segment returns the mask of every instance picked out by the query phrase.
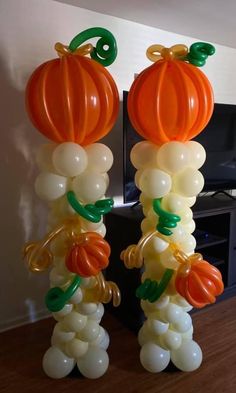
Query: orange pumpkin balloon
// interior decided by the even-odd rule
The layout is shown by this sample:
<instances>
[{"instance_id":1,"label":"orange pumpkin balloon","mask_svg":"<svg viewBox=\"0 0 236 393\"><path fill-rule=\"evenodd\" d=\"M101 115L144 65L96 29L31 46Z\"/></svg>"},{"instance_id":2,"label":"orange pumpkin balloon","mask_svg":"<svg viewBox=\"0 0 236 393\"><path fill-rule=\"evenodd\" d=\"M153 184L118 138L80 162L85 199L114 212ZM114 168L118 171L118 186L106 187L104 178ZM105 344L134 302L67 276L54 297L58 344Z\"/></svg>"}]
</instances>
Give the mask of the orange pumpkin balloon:
<instances>
[{"instance_id":1,"label":"orange pumpkin balloon","mask_svg":"<svg viewBox=\"0 0 236 393\"><path fill-rule=\"evenodd\" d=\"M26 109L33 124L40 132L53 141L59 143L70 141L83 145L91 144L105 136L110 131L114 124L118 114L119 98L117 88L113 79L105 67L93 60L83 56L68 53L60 58L51 60L39 66L33 73L28 82L26 90Z\"/></svg>"},{"instance_id":2,"label":"orange pumpkin balloon","mask_svg":"<svg viewBox=\"0 0 236 393\"><path fill-rule=\"evenodd\" d=\"M212 88L206 76L196 67L183 61L170 57L158 61L146 69L137 77L133 83L128 96L128 111L131 122L138 133L143 137L158 145L171 141L186 141L193 138L202 131L208 122L212 114L214 102Z\"/></svg>"},{"instance_id":3,"label":"orange pumpkin balloon","mask_svg":"<svg viewBox=\"0 0 236 393\"><path fill-rule=\"evenodd\" d=\"M87 232L79 235L78 239L69 251L67 255L65 263L69 271L70 271L84 277L96 276L99 272L107 266L109 262L110 251L110 247L108 243L102 238L102 236L95 232Z\"/></svg>"},{"instance_id":4,"label":"orange pumpkin balloon","mask_svg":"<svg viewBox=\"0 0 236 393\"><path fill-rule=\"evenodd\" d=\"M189 304L197 308L201 308L207 305L207 304L214 303L216 299L216 296L220 295L223 291L224 287L221 274L219 270L215 267L206 261L201 259L195 258L191 258L191 266L187 270L185 266L181 266L176 276L175 283L176 288L177 292L187 300ZM194 254L193 256L198 254Z\"/></svg>"}]
</instances>

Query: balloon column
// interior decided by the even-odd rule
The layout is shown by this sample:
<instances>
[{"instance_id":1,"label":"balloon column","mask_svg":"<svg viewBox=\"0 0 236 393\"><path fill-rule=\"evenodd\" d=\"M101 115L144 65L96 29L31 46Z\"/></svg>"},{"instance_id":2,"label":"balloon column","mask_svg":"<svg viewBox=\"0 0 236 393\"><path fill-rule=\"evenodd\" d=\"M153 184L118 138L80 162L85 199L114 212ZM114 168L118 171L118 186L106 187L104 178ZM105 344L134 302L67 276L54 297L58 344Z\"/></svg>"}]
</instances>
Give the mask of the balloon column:
<instances>
[{"instance_id":1,"label":"balloon column","mask_svg":"<svg viewBox=\"0 0 236 393\"><path fill-rule=\"evenodd\" d=\"M185 371L193 371L200 366L202 359L201 347L193 340L192 320L188 312L194 307L200 308L215 301L216 296L223 292L223 284L221 274L216 268L203 259L202 255L195 252L196 240L192 234L195 228L191 207L195 202L197 194L203 189L204 179L199 169L203 164L206 156L204 148L197 142L190 140L203 130L210 118L213 110L213 93L208 79L197 67L204 65L207 57L214 53L214 46L204 43L195 43L189 49L183 45L176 45L170 48L165 48L160 45L154 45L147 49L147 57L155 63L140 73L132 85L128 98L128 110L131 122L139 134L146 139L134 146L131 152L131 161L136 169L135 182L141 193L140 199L145 217L141 223L142 237L137 245L132 245L120 254L127 268L144 266L141 285L137 288L136 296L141 299L141 306L147 318L140 330L138 338L141 347L140 360L144 368L151 372L159 372L165 369L171 360L178 369Z\"/></svg>"},{"instance_id":2,"label":"balloon column","mask_svg":"<svg viewBox=\"0 0 236 393\"><path fill-rule=\"evenodd\" d=\"M53 378L62 378L69 374L77 363L79 371L88 378L98 378L106 372L109 362L106 350L109 344L109 336L100 324L104 311L103 303L113 300L113 305L118 306L120 302L120 293L116 284L105 280L102 271L109 263L110 247L104 238L106 231L102 216L109 212L113 205L113 200L104 198L109 182L107 173L112 165L114 159L111 151L106 145L96 142L108 133L114 124L118 113L119 98L115 82L105 67L114 61L117 55L116 42L111 32L101 28L91 28L79 34L73 39L68 47L59 43L55 45L59 58L48 61L37 68L29 79L26 90L26 105L28 114L34 126L53 142L41 146L37 155L37 162L41 171L35 182L35 189L38 196L49 202L50 210L48 224L48 233L43 240L27 244L23 250L30 270L34 272L42 272L51 266L50 277L51 287L45 298L46 304L57 322L53 331L50 347L45 354L43 360L43 368L46 374ZM82 45L84 41L94 37L100 37L95 48L90 44Z\"/></svg>"}]
</instances>

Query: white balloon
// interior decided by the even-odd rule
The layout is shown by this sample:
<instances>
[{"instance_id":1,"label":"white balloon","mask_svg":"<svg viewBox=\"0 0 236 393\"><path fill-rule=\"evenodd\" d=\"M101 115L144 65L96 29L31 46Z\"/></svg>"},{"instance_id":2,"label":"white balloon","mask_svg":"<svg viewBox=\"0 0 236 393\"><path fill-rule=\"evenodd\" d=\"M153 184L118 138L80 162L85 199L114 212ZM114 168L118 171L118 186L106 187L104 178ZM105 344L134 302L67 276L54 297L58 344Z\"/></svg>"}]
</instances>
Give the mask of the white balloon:
<instances>
[{"instance_id":1,"label":"white balloon","mask_svg":"<svg viewBox=\"0 0 236 393\"><path fill-rule=\"evenodd\" d=\"M189 254L187 253L191 253L195 250L196 246L196 240L193 235L189 234L186 234L184 240L179 243L180 247L183 252Z\"/></svg>"},{"instance_id":2,"label":"white balloon","mask_svg":"<svg viewBox=\"0 0 236 393\"><path fill-rule=\"evenodd\" d=\"M167 332L167 331L169 327L169 323L166 323L156 319L150 318L149 319L148 317L147 322L148 327L153 334L161 335Z\"/></svg>"},{"instance_id":3,"label":"white balloon","mask_svg":"<svg viewBox=\"0 0 236 393\"><path fill-rule=\"evenodd\" d=\"M36 154L36 162L40 170L44 172L55 172L55 169L53 165L52 159L52 155L54 150L57 146L57 144L53 143L49 143L51 144L44 144L40 146Z\"/></svg>"},{"instance_id":4,"label":"white balloon","mask_svg":"<svg viewBox=\"0 0 236 393\"><path fill-rule=\"evenodd\" d=\"M190 234L193 233L196 227L195 221L193 220L191 220L187 223L183 224L183 229L184 227L185 232Z\"/></svg>"},{"instance_id":5,"label":"white balloon","mask_svg":"<svg viewBox=\"0 0 236 393\"><path fill-rule=\"evenodd\" d=\"M206 152L203 146L199 143L195 141L189 141L185 143L186 147L190 150L190 154L191 158L190 165L191 165L197 169L199 169L204 163L206 159Z\"/></svg>"},{"instance_id":6,"label":"white balloon","mask_svg":"<svg viewBox=\"0 0 236 393\"><path fill-rule=\"evenodd\" d=\"M63 325L67 330L77 332L81 331L86 326L87 322L87 316L81 314L75 311L70 312L72 313L66 315L63 320Z\"/></svg>"},{"instance_id":7,"label":"white balloon","mask_svg":"<svg viewBox=\"0 0 236 393\"><path fill-rule=\"evenodd\" d=\"M181 220L181 224L183 224L188 223L191 219L192 221L193 214L192 210L187 206L182 210L180 211L178 215L180 216Z\"/></svg>"},{"instance_id":8,"label":"white balloon","mask_svg":"<svg viewBox=\"0 0 236 393\"><path fill-rule=\"evenodd\" d=\"M99 345L99 347L105 350L107 350L109 346L110 340L109 336L106 330L105 329L105 334L103 338L100 342Z\"/></svg>"},{"instance_id":9,"label":"white balloon","mask_svg":"<svg viewBox=\"0 0 236 393\"><path fill-rule=\"evenodd\" d=\"M183 312L181 308L177 305L173 303L169 303L166 308L162 311L165 318L169 323L176 323L182 316Z\"/></svg>"},{"instance_id":10,"label":"white balloon","mask_svg":"<svg viewBox=\"0 0 236 393\"><path fill-rule=\"evenodd\" d=\"M111 150L105 145L101 143L93 143L93 144L86 146L85 149L86 152L88 157L88 167L97 172L104 173L104 172L108 172L112 166L113 162L113 155Z\"/></svg>"},{"instance_id":11,"label":"white balloon","mask_svg":"<svg viewBox=\"0 0 236 393\"><path fill-rule=\"evenodd\" d=\"M77 289L70 299L70 301L69 299L70 303L75 304L79 304L83 299L83 294L81 288L77 288Z\"/></svg>"},{"instance_id":12,"label":"white balloon","mask_svg":"<svg viewBox=\"0 0 236 393\"><path fill-rule=\"evenodd\" d=\"M78 338L79 338L83 341L91 342L95 340L98 336L99 335L100 327L98 323L96 321L87 319L88 320L84 328L81 330L79 332Z\"/></svg>"},{"instance_id":13,"label":"white balloon","mask_svg":"<svg viewBox=\"0 0 236 393\"><path fill-rule=\"evenodd\" d=\"M101 347L100 344L103 340L105 337L105 333L106 335L105 329L101 326L99 326L99 333L95 340L94 340L89 343L90 345L97 346ZM104 347L103 349L105 349Z\"/></svg>"},{"instance_id":14,"label":"white balloon","mask_svg":"<svg viewBox=\"0 0 236 393\"><path fill-rule=\"evenodd\" d=\"M56 379L62 378L66 376L73 370L75 363L74 359L69 357L65 354L58 348L54 346L53 346L48 349L44 355L43 360L43 368L45 373L50 377Z\"/></svg>"},{"instance_id":15,"label":"white balloon","mask_svg":"<svg viewBox=\"0 0 236 393\"><path fill-rule=\"evenodd\" d=\"M170 193L164 196L162 200L162 207L172 213L177 213L177 214L185 208L186 204L185 200L181 195L171 192Z\"/></svg>"},{"instance_id":16,"label":"white balloon","mask_svg":"<svg viewBox=\"0 0 236 393\"><path fill-rule=\"evenodd\" d=\"M69 357L71 357L77 359L82 356L84 356L88 349L88 343L80 340L76 338L73 339L65 344L65 351Z\"/></svg>"},{"instance_id":17,"label":"white balloon","mask_svg":"<svg viewBox=\"0 0 236 393\"><path fill-rule=\"evenodd\" d=\"M161 335L161 339L164 345L167 349L171 351L179 348L182 342L181 334L180 334L177 332L170 329L162 336Z\"/></svg>"},{"instance_id":18,"label":"white balloon","mask_svg":"<svg viewBox=\"0 0 236 393\"><path fill-rule=\"evenodd\" d=\"M160 372L164 370L168 365L170 360L170 353L154 343L148 342L142 346L140 353L140 361L143 367L148 371L154 373Z\"/></svg>"},{"instance_id":19,"label":"white balloon","mask_svg":"<svg viewBox=\"0 0 236 393\"><path fill-rule=\"evenodd\" d=\"M77 305L77 307L78 312L82 313L80 314L88 315L92 314L96 312L98 307L97 303L87 302L83 302Z\"/></svg>"},{"instance_id":20,"label":"white balloon","mask_svg":"<svg viewBox=\"0 0 236 393\"><path fill-rule=\"evenodd\" d=\"M84 149L79 144L72 142L65 142L58 145L55 149L52 156L53 165L60 174L69 177L73 177L78 175L82 173L86 169L88 160L87 155Z\"/></svg>"},{"instance_id":21,"label":"white balloon","mask_svg":"<svg viewBox=\"0 0 236 393\"><path fill-rule=\"evenodd\" d=\"M98 324L101 320L104 314L104 307L102 303L99 303L97 308L95 312L89 315L89 319L92 319L98 322Z\"/></svg>"},{"instance_id":22,"label":"white balloon","mask_svg":"<svg viewBox=\"0 0 236 393\"><path fill-rule=\"evenodd\" d=\"M90 346L86 354L82 357L78 359L77 364L78 367L81 374L88 378L92 379L96 379L100 377L107 371L109 364L109 358L106 351L101 348L94 346Z\"/></svg>"},{"instance_id":23,"label":"white balloon","mask_svg":"<svg viewBox=\"0 0 236 393\"><path fill-rule=\"evenodd\" d=\"M158 147L152 143L148 141L141 141L134 145L131 151L130 155L130 159L134 167L137 169L143 168L149 166L156 166L157 162L157 157Z\"/></svg>"},{"instance_id":24,"label":"white balloon","mask_svg":"<svg viewBox=\"0 0 236 393\"><path fill-rule=\"evenodd\" d=\"M103 219L101 219L98 223L94 223L85 219L81 217L80 218L81 226L83 230L88 231L94 231L100 227L103 222Z\"/></svg>"},{"instance_id":25,"label":"white balloon","mask_svg":"<svg viewBox=\"0 0 236 393\"><path fill-rule=\"evenodd\" d=\"M201 364L202 360L202 352L200 347L196 342L191 340L192 341L183 341L181 346L178 349L171 352L171 359L175 366L181 370L187 372L193 371L197 369Z\"/></svg>"},{"instance_id":26,"label":"white balloon","mask_svg":"<svg viewBox=\"0 0 236 393\"><path fill-rule=\"evenodd\" d=\"M59 198L65 194L67 190L67 180L65 177L55 174L47 172L41 172L36 179L35 184L35 191L38 196L43 199L47 201L51 201L55 200Z\"/></svg>"},{"instance_id":27,"label":"white balloon","mask_svg":"<svg viewBox=\"0 0 236 393\"><path fill-rule=\"evenodd\" d=\"M141 191L149 198L160 198L168 194L171 188L171 177L166 173L161 170L154 168L147 168L143 170L139 180L139 183Z\"/></svg>"},{"instance_id":28,"label":"white balloon","mask_svg":"<svg viewBox=\"0 0 236 393\"><path fill-rule=\"evenodd\" d=\"M103 237L105 237L106 233L106 227L103 222L96 230L93 231L95 232L102 236Z\"/></svg>"},{"instance_id":29,"label":"white balloon","mask_svg":"<svg viewBox=\"0 0 236 393\"><path fill-rule=\"evenodd\" d=\"M187 206L191 207L195 204L196 200L196 196L192 196L194 197L184 197L184 200Z\"/></svg>"},{"instance_id":30,"label":"white balloon","mask_svg":"<svg viewBox=\"0 0 236 393\"><path fill-rule=\"evenodd\" d=\"M173 329L179 332L180 333L184 333L188 331L191 328L192 324L192 320L190 316L187 312L183 312L181 318L173 324Z\"/></svg>"},{"instance_id":31,"label":"white balloon","mask_svg":"<svg viewBox=\"0 0 236 393\"><path fill-rule=\"evenodd\" d=\"M65 327L62 322L58 322L55 326L53 331L53 335L54 339L58 342L64 343L69 341L73 339L75 336L75 332L71 331L66 331Z\"/></svg>"},{"instance_id":32,"label":"white balloon","mask_svg":"<svg viewBox=\"0 0 236 393\"><path fill-rule=\"evenodd\" d=\"M91 203L96 201L100 199L105 194L107 186L104 177L100 174L90 170L87 170L80 175L74 178L72 182L72 187L78 199L86 203Z\"/></svg>"},{"instance_id":33,"label":"white balloon","mask_svg":"<svg viewBox=\"0 0 236 393\"><path fill-rule=\"evenodd\" d=\"M168 173L173 174L178 172L185 168L189 163L190 161L190 155L189 150L184 143L176 141L172 141L167 143L166 143L161 146L158 152L157 158L158 166L159 168Z\"/></svg>"},{"instance_id":34,"label":"white balloon","mask_svg":"<svg viewBox=\"0 0 236 393\"><path fill-rule=\"evenodd\" d=\"M172 180L173 184L173 191L185 197L192 197L196 196L201 192L204 185L204 179L202 174L196 169L189 166L182 171L173 176Z\"/></svg>"},{"instance_id":35,"label":"white balloon","mask_svg":"<svg viewBox=\"0 0 236 393\"><path fill-rule=\"evenodd\" d=\"M65 304L63 308L59 311L54 313L55 316L61 318L68 314L72 311L73 307L72 304Z\"/></svg>"}]
</instances>

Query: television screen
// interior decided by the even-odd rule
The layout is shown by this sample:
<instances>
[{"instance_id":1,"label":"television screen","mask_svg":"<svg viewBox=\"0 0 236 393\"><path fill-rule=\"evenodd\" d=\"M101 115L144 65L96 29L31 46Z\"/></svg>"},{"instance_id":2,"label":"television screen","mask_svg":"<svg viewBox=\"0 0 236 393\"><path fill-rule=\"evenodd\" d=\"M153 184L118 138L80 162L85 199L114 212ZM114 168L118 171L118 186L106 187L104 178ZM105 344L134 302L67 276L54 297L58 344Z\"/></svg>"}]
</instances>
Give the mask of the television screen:
<instances>
[{"instance_id":1,"label":"television screen","mask_svg":"<svg viewBox=\"0 0 236 393\"><path fill-rule=\"evenodd\" d=\"M215 191L236 189L236 105L224 104L215 103L212 117L205 129L194 139L203 145L206 151L207 155L206 161L200 170L205 179L205 183L203 191ZM132 165L130 158L130 152L133 146L144 139L135 131L130 121L127 110L127 103L128 91L123 91L123 139L124 143L123 147L124 151L124 203L135 202L139 199L140 192L136 187L134 183L134 177L136 170Z\"/></svg>"}]
</instances>

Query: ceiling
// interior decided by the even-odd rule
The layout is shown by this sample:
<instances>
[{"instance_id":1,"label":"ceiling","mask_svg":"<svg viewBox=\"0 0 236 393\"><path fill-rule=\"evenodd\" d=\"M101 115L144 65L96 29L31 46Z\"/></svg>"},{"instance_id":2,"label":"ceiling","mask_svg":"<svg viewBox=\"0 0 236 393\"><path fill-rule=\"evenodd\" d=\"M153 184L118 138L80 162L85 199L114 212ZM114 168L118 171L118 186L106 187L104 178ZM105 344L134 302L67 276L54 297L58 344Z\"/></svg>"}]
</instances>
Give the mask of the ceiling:
<instances>
[{"instance_id":1,"label":"ceiling","mask_svg":"<svg viewBox=\"0 0 236 393\"><path fill-rule=\"evenodd\" d=\"M105 14L114 16L146 25L188 36L196 38L200 40L208 41L236 48L236 0L56 0L56 1L76 6Z\"/></svg>"}]
</instances>

